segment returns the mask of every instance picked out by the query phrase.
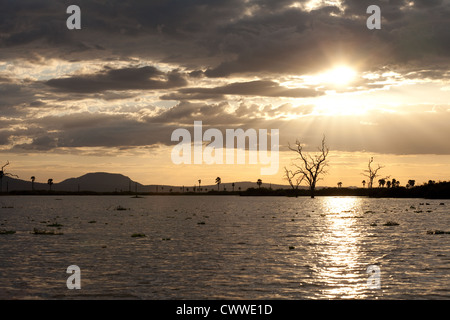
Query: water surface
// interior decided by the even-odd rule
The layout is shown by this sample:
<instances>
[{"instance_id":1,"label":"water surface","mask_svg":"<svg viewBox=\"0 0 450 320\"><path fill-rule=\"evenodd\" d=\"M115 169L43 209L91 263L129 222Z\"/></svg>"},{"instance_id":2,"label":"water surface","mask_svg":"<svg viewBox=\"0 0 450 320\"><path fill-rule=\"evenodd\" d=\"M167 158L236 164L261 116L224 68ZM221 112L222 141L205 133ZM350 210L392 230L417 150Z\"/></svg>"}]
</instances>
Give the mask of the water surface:
<instances>
[{"instance_id":1,"label":"water surface","mask_svg":"<svg viewBox=\"0 0 450 320\"><path fill-rule=\"evenodd\" d=\"M293 198L279 197L201 196L152 196L136 199L125 196L2 196L0 200L0 230L15 230L15 234L0 234L0 299L354 299L448 299L450 295L450 234L427 234L429 230L450 231L449 200L377 199L342 197ZM81 270L81 290L68 290L66 268L77 264ZM380 267L380 290L367 287L367 269L371 264ZM58 235L32 234L34 228L62 233ZM384 226L390 220L399 225ZM146 237L131 237L139 233ZM127 210L116 210L118 206Z\"/></svg>"}]
</instances>

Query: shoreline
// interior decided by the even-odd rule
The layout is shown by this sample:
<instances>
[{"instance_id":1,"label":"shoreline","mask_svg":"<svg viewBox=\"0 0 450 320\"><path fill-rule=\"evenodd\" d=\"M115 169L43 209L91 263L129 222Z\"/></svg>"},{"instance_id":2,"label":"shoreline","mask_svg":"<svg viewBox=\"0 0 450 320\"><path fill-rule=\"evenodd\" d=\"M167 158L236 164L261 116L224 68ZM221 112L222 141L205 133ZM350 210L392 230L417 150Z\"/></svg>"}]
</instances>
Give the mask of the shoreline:
<instances>
[{"instance_id":1,"label":"shoreline","mask_svg":"<svg viewBox=\"0 0 450 320\"><path fill-rule=\"evenodd\" d=\"M128 191L124 192L110 192L78 191L38 190L30 191L23 190L4 192L0 193L0 197L7 196L62 196L66 195L73 196L130 196L134 198L139 198L145 196L242 196L286 197L310 197L311 193L310 189L280 189L256 188L249 188L244 191L221 191L211 190L207 192L132 192ZM389 188L374 188L370 189L364 188L324 188L316 189L314 193L315 197L356 197L379 198L412 198L435 199L450 199L450 182L438 182L440 183L430 184L408 188L403 187Z\"/></svg>"}]
</instances>

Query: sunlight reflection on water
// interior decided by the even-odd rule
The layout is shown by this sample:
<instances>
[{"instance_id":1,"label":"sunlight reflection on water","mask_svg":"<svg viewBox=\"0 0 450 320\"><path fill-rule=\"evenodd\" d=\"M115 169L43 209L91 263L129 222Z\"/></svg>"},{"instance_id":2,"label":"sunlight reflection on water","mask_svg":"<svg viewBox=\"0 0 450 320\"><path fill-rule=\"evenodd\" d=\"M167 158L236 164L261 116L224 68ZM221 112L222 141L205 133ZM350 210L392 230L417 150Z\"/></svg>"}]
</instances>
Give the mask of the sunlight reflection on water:
<instances>
[{"instance_id":1,"label":"sunlight reflection on water","mask_svg":"<svg viewBox=\"0 0 450 320\"><path fill-rule=\"evenodd\" d=\"M328 298L365 298L366 283L362 282L358 274L364 266L362 265L361 261L367 261L364 256L360 247L361 232L362 227L358 222L358 217L361 213L361 203L359 198L327 198L322 201L322 210L325 215L323 223L324 230L321 233L319 241L324 245L318 257L318 264L322 267L318 267L318 273L317 277L327 283L327 289L323 290L324 296Z\"/></svg>"}]
</instances>

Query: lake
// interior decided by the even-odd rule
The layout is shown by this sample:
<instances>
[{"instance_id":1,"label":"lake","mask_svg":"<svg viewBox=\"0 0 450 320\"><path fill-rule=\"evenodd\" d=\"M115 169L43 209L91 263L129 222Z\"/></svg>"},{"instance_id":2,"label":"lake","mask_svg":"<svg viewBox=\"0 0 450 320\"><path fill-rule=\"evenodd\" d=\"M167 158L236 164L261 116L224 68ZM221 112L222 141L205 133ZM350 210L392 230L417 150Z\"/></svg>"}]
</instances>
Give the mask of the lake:
<instances>
[{"instance_id":1,"label":"lake","mask_svg":"<svg viewBox=\"0 0 450 320\"><path fill-rule=\"evenodd\" d=\"M284 197L191 196L151 196L140 198L125 196L1 196L0 201L0 231L16 231L11 234L0 234L0 299L270 299L450 299L450 234L430 231L450 231L450 200L378 199L347 197L288 198ZM70 264L79 266L81 273L81 290L69 290L65 282L70 275L65 271ZM379 274L366 273L371 266L377 267ZM32 234L35 229L57 234ZM376 275L377 289L369 285Z\"/></svg>"}]
</instances>

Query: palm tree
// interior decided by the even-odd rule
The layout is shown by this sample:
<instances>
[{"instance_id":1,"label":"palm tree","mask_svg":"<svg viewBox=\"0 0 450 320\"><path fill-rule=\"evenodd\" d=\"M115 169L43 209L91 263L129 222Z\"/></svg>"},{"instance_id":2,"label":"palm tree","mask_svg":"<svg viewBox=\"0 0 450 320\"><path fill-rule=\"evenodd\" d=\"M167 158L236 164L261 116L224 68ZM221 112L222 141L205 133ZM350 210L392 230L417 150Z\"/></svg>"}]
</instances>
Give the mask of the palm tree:
<instances>
[{"instance_id":1,"label":"palm tree","mask_svg":"<svg viewBox=\"0 0 450 320\"><path fill-rule=\"evenodd\" d=\"M364 180L362 181L363 187L364 189L365 187L366 181Z\"/></svg>"},{"instance_id":2,"label":"palm tree","mask_svg":"<svg viewBox=\"0 0 450 320\"><path fill-rule=\"evenodd\" d=\"M415 180L408 180L408 183L409 187L414 187L415 185Z\"/></svg>"},{"instance_id":3,"label":"palm tree","mask_svg":"<svg viewBox=\"0 0 450 320\"><path fill-rule=\"evenodd\" d=\"M32 191L34 191L34 188L35 176L33 176L31 177L32 187Z\"/></svg>"},{"instance_id":4,"label":"palm tree","mask_svg":"<svg viewBox=\"0 0 450 320\"><path fill-rule=\"evenodd\" d=\"M262 184L262 180L260 179L258 179L257 182L258 187L260 188Z\"/></svg>"},{"instance_id":5,"label":"palm tree","mask_svg":"<svg viewBox=\"0 0 450 320\"><path fill-rule=\"evenodd\" d=\"M201 179L198 180L199 186L199 191L201 191Z\"/></svg>"},{"instance_id":6,"label":"palm tree","mask_svg":"<svg viewBox=\"0 0 450 320\"><path fill-rule=\"evenodd\" d=\"M386 185L386 180L384 179L380 179L378 180L379 184L379 187L384 187L385 183Z\"/></svg>"},{"instance_id":7,"label":"palm tree","mask_svg":"<svg viewBox=\"0 0 450 320\"><path fill-rule=\"evenodd\" d=\"M338 188L342 188L342 184L344 184L342 182L338 182L338 184L337 182Z\"/></svg>"},{"instance_id":8,"label":"palm tree","mask_svg":"<svg viewBox=\"0 0 450 320\"><path fill-rule=\"evenodd\" d=\"M393 178L391 184L391 185L393 188L397 187L397 182L395 178Z\"/></svg>"},{"instance_id":9,"label":"palm tree","mask_svg":"<svg viewBox=\"0 0 450 320\"><path fill-rule=\"evenodd\" d=\"M49 187L50 192L53 184L53 179L48 179L48 182L47 182L49 186Z\"/></svg>"},{"instance_id":10,"label":"palm tree","mask_svg":"<svg viewBox=\"0 0 450 320\"><path fill-rule=\"evenodd\" d=\"M386 183L387 188L390 188L391 186L391 182L389 179Z\"/></svg>"},{"instance_id":11,"label":"palm tree","mask_svg":"<svg viewBox=\"0 0 450 320\"><path fill-rule=\"evenodd\" d=\"M218 186L218 192L220 189L221 178L219 177L217 177L215 181L215 182Z\"/></svg>"},{"instance_id":12,"label":"palm tree","mask_svg":"<svg viewBox=\"0 0 450 320\"><path fill-rule=\"evenodd\" d=\"M235 184L234 181L232 184L232 189L234 193Z\"/></svg>"}]
</instances>

